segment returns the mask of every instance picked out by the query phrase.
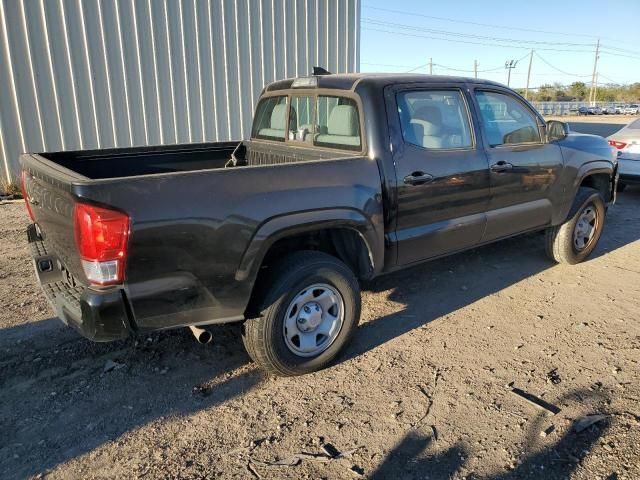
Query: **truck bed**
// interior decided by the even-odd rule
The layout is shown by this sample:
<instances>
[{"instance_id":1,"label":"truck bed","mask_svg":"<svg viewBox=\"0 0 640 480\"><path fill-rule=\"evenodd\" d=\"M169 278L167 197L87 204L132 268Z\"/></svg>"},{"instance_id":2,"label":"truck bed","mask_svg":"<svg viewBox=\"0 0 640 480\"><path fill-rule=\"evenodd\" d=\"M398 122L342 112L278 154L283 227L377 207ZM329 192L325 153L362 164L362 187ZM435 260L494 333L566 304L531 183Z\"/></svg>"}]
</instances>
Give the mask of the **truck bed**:
<instances>
[{"instance_id":1,"label":"truck bed","mask_svg":"<svg viewBox=\"0 0 640 480\"><path fill-rule=\"evenodd\" d=\"M239 166L263 166L304 161L339 158L354 155L344 152L282 146L247 140L243 141L158 146L44 153L37 154L41 157L84 177L95 180L205 170L211 170Z\"/></svg>"},{"instance_id":2,"label":"truck bed","mask_svg":"<svg viewBox=\"0 0 640 480\"><path fill-rule=\"evenodd\" d=\"M240 142L218 142L197 144L148 147L140 147L96 150L48 153L43 153L39 155L82 176L92 179L104 179L197 170L206 170L223 168Z\"/></svg>"},{"instance_id":3,"label":"truck bed","mask_svg":"<svg viewBox=\"0 0 640 480\"><path fill-rule=\"evenodd\" d=\"M283 228L287 218L295 219L295 228L334 212L352 223L365 222L372 250L379 256L383 235L380 173L376 161L361 155L325 149L298 148L246 141L223 143L77 152L26 154L21 155L26 195L35 219L30 238L36 261L50 261L48 271L41 274L40 281L60 317L95 341L113 339L129 330L148 330L242 319L259 264L244 259L253 258L261 252L271 231ZM90 286L82 268L74 234L74 208L77 203L88 203L127 213L130 219L125 281L121 287L98 288ZM120 311L115 317L127 319L116 326L101 316ZM234 151L237 163L228 163Z\"/></svg>"}]
</instances>

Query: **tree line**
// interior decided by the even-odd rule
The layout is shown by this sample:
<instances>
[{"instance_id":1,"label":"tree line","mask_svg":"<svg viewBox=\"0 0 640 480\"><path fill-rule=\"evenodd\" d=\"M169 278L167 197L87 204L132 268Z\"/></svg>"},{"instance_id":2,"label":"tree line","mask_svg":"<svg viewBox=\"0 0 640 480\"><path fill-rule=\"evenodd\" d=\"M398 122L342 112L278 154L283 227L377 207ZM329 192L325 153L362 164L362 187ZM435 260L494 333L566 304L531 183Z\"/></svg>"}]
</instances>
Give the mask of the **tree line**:
<instances>
[{"instance_id":1,"label":"tree line","mask_svg":"<svg viewBox=\"0 0 640 480\"><path fill-rule=\"evenodd\" d=\"M544 84L534 90L530 89L528 95L528 100L541 102L548 101L584 101L588 100L590 87L583 82L574 82L570 85L563 85L557 82L552 84ZM596 100L600 102L637 102L640 98L640 82L627 85L606 85L598 86L596 94ZM524 95L524 89L516 89L520 94Z\"/></svg>"}]
</instances>

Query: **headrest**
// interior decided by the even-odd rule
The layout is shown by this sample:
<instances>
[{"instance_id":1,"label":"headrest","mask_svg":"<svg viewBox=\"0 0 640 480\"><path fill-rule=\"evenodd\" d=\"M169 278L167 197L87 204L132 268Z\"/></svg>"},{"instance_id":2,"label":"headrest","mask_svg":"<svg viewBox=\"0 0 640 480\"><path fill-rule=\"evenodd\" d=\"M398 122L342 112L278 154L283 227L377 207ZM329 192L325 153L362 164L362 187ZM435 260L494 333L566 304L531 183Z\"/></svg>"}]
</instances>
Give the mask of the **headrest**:
<instances>
[{"instance_id":1,"label":"headrest","mask_svg":"<svg viewBox=\"0 0 640 480\"><path fill-rule=\"evenodd\" d=\"M287 108L287 104L277 104L273 109L271 116L270 125L271 129L285 130L285 125Z\"/></svg>"},{"instance_id":2,"label":"headrest","mask_svg":"<svg viewBox=\"0 0 640 480\"><path fill-rule=\"evenodd\" d=\"M424 133L424 129L422 123L412 122L410 124L410 129L406 132L407 140L412 143L416 145L422 145L423 141Z\"/></svg>"},{"instance_id":3,"label":"headrest","mask_svg":"<svg viewBox=\"0 0 640 480\"><path fill-rule=\"evenodd\" d=\"M328 132L330 135L359 136L359 129L357 112L355 107L351 105L338 105L333 108L330 115L328 123Z\"/></svg>"},{"instance_id":4,"label":"headrest","mask_svg":"<svg viewBox=\"0 0 640 480\"><path fill-rule=\"evenodd\" d=\"M438 107L431 106L423 106L416 110L412 118L420 121L424 129L424 135L430 136L437 135L440 133L442 125L442 114Z\"/></svg>"}]
</instances>

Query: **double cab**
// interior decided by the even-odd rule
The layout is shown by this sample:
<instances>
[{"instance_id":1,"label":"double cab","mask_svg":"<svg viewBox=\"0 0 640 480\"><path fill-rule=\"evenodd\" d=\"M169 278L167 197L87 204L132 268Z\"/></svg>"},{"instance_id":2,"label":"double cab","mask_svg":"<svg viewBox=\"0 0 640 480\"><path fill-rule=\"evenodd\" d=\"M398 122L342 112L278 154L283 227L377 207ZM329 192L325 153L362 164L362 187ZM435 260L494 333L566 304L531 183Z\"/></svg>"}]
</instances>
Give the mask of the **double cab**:
<instances>
[{"instance_id":1,"label":"double cab","mask_svg":"<svg viewBox=\"0 0 640 480\"><path fill-rule=\"evenodd\" d=\"M583 260L594 250L604 226L606 207L615 201L616 163L608 142L600 137L572 133L562 122L546 122L524 98L501 84L476 79L408 74L327 74L277 81L264 88L256 108L250 138L241 141L21 155L23 191L32 222L27 232L39 280L58 317L94 341L108 341L154 330L189 326L196 330L225 322L243 322L242 335L248 354L270 373L295 376L325 367L343 349L356 330L360 315L360 282L382 274L523 233L539 231L552 261L574 264Z\"/></svg>"}]
</instances>

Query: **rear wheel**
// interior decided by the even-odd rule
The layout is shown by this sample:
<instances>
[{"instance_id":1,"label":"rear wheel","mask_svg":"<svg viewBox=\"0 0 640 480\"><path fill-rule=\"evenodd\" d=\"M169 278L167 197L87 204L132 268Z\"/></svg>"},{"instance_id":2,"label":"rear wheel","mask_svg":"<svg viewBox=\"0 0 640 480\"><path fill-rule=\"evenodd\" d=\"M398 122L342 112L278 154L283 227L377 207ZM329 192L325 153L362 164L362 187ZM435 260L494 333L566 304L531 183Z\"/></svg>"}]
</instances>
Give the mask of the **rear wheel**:
<instances>
[{"instance_id":1,"label":"rear wheel","mask_svg":"<svg viewBox=\"0 0 640 480\"><path fill-rule=\"evenodd\" d=\"M590 255L595 248L603 230L605 217L605 203L600 193L596 189L581 187L578 192L569 218L565 223L546 229L546 252L551 259L559 263L574 264L580 263Z\"/></svg>"},{"instance_id":2,"label":"rear wheel","mask_svg":"<svg viewBox=\"0 0 640 480\"><path fill-rule=\"evenodd\" d=\"M356 328L360 317L360 292L358 283L352 271L343 263L334 257L320 252L304 251L292 254L275 265L265 281L258 299L259 317L245 321L243 332L243 341L248 353L255 362L272 374L283 376L299 375L325 368L347 344Z\"/></svg>"}]
</instances>

